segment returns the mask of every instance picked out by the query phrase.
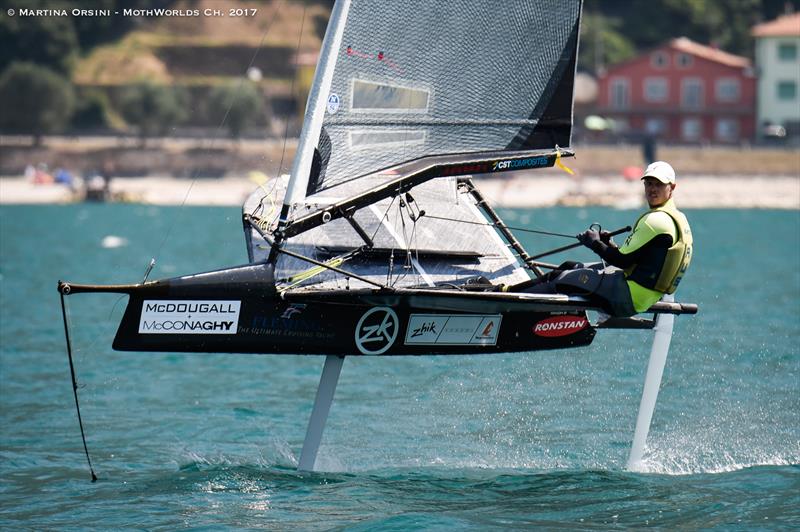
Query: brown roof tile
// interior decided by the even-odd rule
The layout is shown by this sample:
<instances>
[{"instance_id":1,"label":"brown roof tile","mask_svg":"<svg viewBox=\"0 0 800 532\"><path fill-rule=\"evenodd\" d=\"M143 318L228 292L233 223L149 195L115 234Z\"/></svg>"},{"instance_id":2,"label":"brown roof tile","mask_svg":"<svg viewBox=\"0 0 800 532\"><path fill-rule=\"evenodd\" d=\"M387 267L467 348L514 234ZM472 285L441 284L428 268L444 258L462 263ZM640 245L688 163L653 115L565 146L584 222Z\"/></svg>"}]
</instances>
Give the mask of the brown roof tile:
<instances>
[{"instance_id":1,"label":"brown roof tile","mask_svg":"<svg viewBox=\"0 0 800 532\"><path fill-rule=\"evenodd\" d=\"M759 24L752 28L751 34L756 37L800 36L800 12L782 16L774 20Z\"/></svg>"},{"instance_id":2,"label":"brown roof tile","mask_svg":"<svg viewBox=\"0 0 800 532\"><path fill-rule=\"evenodd\" d=\"M730 66L744 68L751 66L748 58L728 53L719 49L697 43L685 37L670 40L670 47L677 50L709 60Z\"/></svg>"}]
</instances>

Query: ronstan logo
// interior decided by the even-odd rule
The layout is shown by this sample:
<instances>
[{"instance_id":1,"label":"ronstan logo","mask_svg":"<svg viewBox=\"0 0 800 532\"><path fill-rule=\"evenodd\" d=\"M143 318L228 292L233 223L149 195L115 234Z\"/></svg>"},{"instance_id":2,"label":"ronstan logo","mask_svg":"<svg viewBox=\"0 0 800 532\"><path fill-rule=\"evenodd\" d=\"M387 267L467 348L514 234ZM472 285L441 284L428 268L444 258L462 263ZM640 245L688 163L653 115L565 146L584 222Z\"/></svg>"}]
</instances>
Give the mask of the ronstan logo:
<instances>
[{"instance_id":1,"label":"ronstan logo","mask_svg":"<svg viewBox=\"0 0 800 532\"><path fill-rule=\"evenodd\" d=\"M533 331L537 336L548 337L555 337L566 336L575 333L584 329L588 326L588 318L577 316L557 316L540 321L533 326Z\"/></svg>"}]
</instances>

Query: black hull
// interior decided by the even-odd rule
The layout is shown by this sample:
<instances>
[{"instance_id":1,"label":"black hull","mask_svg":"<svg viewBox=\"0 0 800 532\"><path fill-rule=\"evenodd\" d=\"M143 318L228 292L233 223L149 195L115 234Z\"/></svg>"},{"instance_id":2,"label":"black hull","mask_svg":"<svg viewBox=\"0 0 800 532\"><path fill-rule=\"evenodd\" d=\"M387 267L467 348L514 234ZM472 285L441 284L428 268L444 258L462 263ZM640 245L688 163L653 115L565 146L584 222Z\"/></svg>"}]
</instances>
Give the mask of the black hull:
<instances>
[{"instance_id":1,"label":"black hull","mask_svg":"<svg viewBox=\"0 0 800 532\"><path fill-rule=\"evenodd\" d=\"M596 334L583 309L557 302L534 302L520 299L512 294L463 292L456 290L372 290L288 293L283 295L276 292L269 265L257 264L187 277L117 288L131 296L113 344L114 349L124 351L345 355L377 356L519 352L577 347L590 344ZM72 291L95 291L73 286Z\"/></svg>"}]
</instances>

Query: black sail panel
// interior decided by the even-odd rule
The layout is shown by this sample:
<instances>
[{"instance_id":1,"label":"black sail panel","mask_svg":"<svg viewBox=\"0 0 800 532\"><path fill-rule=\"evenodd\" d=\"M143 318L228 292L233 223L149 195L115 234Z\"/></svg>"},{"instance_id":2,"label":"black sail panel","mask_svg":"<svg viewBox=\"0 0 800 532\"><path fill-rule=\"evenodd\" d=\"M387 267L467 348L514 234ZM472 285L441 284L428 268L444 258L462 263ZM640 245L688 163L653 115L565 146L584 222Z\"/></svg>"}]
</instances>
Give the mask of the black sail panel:
<instances>
[{"instance_id":1,"label":"black sail panel","mask_svg":"<svg viewBox=\"0 0 800 532\"><path fill-rule=\"evenodd\" d=\"M318 152L330 154L308 191L312 194L358 177L411 159L437 154L564 147L569 144L572 114L572 88L581 4L579 0L553 2L511 0L498 3L460 0L449 2L385 2L377 0L354 0L350 8L334 72Z\"/></svg>"}]
</instances>

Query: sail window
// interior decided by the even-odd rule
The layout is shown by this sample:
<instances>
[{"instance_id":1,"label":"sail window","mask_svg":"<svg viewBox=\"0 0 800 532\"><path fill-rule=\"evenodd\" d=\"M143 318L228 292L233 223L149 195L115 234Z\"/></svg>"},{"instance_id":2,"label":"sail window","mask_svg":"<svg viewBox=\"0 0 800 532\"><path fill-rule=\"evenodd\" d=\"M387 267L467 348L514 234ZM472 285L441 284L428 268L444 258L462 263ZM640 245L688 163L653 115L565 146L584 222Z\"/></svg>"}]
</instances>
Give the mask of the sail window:
<instances>
[{"instance_id":1,"label":"sail window","mask_svg":"<svg viewBox=\"0 0 800 532\"><path fill-rule=\"evenodd\" d=\"M427 113L430 101L430 90L423 88L402 86L385 83L362 80L352 80L352 111L357 112L406 113Z\"/></svg>"},{"instance_id":2,"label":"sail window","mask_svg":"<svg viewBox=\"0 0 800 532\"><path fill-rule=\"evenodd\" d=\"M390 129L384 130L366 129L364 130L349 131L349 136L350 146L355 149L364 148L394 148L406 146L425 144L426 136L426 130L402 130Z\"/></svg>"}]
</instances>

